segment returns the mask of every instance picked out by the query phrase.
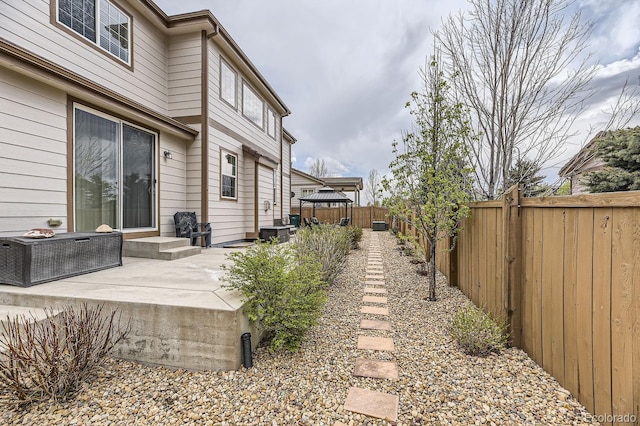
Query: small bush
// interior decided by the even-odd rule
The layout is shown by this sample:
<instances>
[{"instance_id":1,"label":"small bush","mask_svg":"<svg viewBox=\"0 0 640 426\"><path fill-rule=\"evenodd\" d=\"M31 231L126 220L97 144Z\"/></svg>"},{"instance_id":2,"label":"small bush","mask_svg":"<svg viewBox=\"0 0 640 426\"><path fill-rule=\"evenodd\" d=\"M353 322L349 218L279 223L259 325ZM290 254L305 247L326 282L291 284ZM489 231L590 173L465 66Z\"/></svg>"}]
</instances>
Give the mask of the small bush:
<instances>
[{"instance_id":1,"label":"small bush","mask_svg":"<svg viewBox=\"0 0 640 426\"><path fill-rule=\"evenodd\" d=\"M487 355L492 352L498 352L504 348L507 342L506 321L496 321L487 314L470 304L456 313L449 328L450 334L458 343L465 353L472 355L478 355L482 356Z\"/></svg>"},{"instance_id":2,"label":"small bush","mask_svg":"<svg viewBox=\"0 0 640 426\"><path fill-rule=\"evenodd\" d=\"M349 227L338 227L330 225L322 225L311 228L305 228L298 231L296 238L296 248L300 256L314 256L321 262L322 280L329 284L333 284L335 281L339 272L343 270L347 256L350 251L352 238Z\"/></svg>"},{"instance_id":3,"label":"small bush","mask_svg":"<svg viewBox=\"0 0 640 426\"><path fill-rule=\"evenodd\" d=\"M229 284L224 287L240 291L246 299L244 311L252 321L259 321L259 325L265 332L264 338L269 341L271 350L285 349L295 352L299 349L306 331L314 325L321 314L326 298L324 290L325 284L321 278L321 265L314 256L306 255L302 256L297 253L294 246L289 244L278 244L273 240L267 243L258 243L245 251L234 252L228 256L233 264L223 266L228 272L226 278Z\"/></svg>"},{"instance_id":4,"label":"small bush","mask_svg":"<svg viewBox=\"0 0 640 426\"><path fill-rule=\"evenodd\" d=\"M65 400L72 396L79 390L82 383L90 377L112 351L116 344L126 337L130 329L129 321L123 328L120 324L120 317L114 309L110 314L102 315L103 305L92 307L84 304L77 310L70 306L64 308L58 316L52 309L45 310L46 318L40 321L22 315L14 318L7 317L0 335L0 403L20 405L45 400Z\"/></svg>"},{"instance_id":5,"label":"small bush","mask_svg":"<svg viewBox=\"0 0 640 426\"><path fill-rule=\"evenodd\" d=\"M359 243L361 242L363 235L363 230L361 227L357 226L350 226L347 228L350 233L351 239L351 249L355 249L359 248Z\"/></svg>"}]
</instances>

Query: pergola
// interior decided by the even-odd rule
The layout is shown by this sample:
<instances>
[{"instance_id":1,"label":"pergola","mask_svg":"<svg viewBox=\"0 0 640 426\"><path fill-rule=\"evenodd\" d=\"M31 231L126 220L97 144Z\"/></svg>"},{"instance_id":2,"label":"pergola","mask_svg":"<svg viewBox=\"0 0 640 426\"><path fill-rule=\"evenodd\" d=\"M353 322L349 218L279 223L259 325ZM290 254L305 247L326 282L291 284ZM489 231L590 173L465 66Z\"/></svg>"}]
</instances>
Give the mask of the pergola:
<instances>
[{"instance_id":1,"label":"pergola","mask_svg":"<svg viewBox=\"0 0 640 426\"><path fill-rule=\"evenodd\" d=\"M342 193L338 192L331 187L325 186L313 194L300 198L300 212L302 215L302 208L303 202L313 202L313 217L315 214L316 204L327 203L345 203L345 216L352 217L353 211L353 201ZM348 205L351 204L351 215L348 214Z\"/></svg>"}]
</instances>

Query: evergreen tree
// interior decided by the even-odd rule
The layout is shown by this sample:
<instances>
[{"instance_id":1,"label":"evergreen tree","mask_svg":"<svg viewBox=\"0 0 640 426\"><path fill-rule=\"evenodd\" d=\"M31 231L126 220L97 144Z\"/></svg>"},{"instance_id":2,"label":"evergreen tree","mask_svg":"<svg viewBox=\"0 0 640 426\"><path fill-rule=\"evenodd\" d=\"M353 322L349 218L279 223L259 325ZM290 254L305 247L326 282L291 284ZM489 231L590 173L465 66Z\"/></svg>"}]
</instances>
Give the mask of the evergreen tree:
<instances>
[{"instance_id":1,"label":"evergreen tree","mask_svg":"<svg viewBox=\"0 0 640 426\"><path fill-rule=\"evenodd\" d=\"M550 186L544 183L545 176L537 174L541 172L541 166L532 161L525 158L523 159L518 159L509 171L503 191L506 192L512 185L519 184L523 185L523 196L528 197L535 197L540 196L549 190Z\"/></svg>"},{"instance_id":2,"label":"evergreen tree","mask_svg":"<svg viewBox=\"0 0 640 426\"><path fill-rule=\"evenodd\" d=\"M587 184L592 192L606 192L640 190L640 127L636 127L609 132L595 142L595 156L600 157L605 164L604 169L587 174Z\"/></svg>"}]
</instances>

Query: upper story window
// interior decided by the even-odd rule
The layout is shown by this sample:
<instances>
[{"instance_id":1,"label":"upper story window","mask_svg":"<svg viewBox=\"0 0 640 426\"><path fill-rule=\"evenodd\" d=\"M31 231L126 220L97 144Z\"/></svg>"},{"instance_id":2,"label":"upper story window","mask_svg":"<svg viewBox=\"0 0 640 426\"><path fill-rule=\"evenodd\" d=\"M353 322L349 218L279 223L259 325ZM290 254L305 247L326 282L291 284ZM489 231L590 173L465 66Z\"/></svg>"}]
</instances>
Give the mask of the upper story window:
<instances>
[{"instance_id":1,"label":"upper story window","mask_svg":"<svg viewBox=\"0 0 640 426\"><path fill-rule=\"evenodd\" d=\"M221 99L225 101L235 108L237 108L237 74L225 61L221 59L220 72L220 95Z\"/></svg>"},{"instance_id":2,"label":"upper story window","mask_svg":"<svg viewBox=\"0 0 640 426\"><path fill-rule=\"evenodd\" d=\"M276 139L276 119L275 112L269 108L267 108L267 131L268 135L274 139Z\"/></svg>"},{"instance_id":3,"label":"upper story window","mask_svg":"<svg viewBox=\"0 0 640 426\"><path fill-rule=\"evenodd\" d=\"M237 156L231 153L221 152L221 196L224 198L237 199Z\"/></svg>"},{"instance_id":4,"label":"upper story window","mask_svg":"<svg viewBox=\"0 0 640 426\"><path fill-rule=\"evenodd\" d=\"M243 80L242 91L242 114L246 117L259 127L259 128L264 129L264 103L252 89Z\"/></svg>"},{"instance_id":5,"label":"upper story window","mask_svg":"<svg viewBox=\"0 0 640 426\"><path fill-rule=\"evenodd\" d=\"M58 0L57 7L57 21L127 64L130 64L131 17L125 13L113 3L107 0Z\"/></svg>"}]
</instances>

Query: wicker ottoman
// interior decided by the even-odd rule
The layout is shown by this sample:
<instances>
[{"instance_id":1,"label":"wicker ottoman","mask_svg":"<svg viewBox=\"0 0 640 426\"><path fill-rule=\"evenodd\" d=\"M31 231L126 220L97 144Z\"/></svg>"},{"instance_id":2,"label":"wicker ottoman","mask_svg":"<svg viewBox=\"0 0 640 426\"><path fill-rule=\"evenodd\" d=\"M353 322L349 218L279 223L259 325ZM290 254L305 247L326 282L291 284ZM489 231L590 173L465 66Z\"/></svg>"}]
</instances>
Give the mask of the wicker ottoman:
<instances>
[{"instance_id":1,"label":"wicker ottoman","mask_svg":"<svg viewBox=\"0 0 640 426\"><path fill-rule=\"evenodd\" d=\"M118 266L122 266L122 246L123 238L120 232L112 233L63 233L47 239L30 239L18 237L0 237L0 284L7 284L25 287Z\"/></svg>"}]
</instances>

